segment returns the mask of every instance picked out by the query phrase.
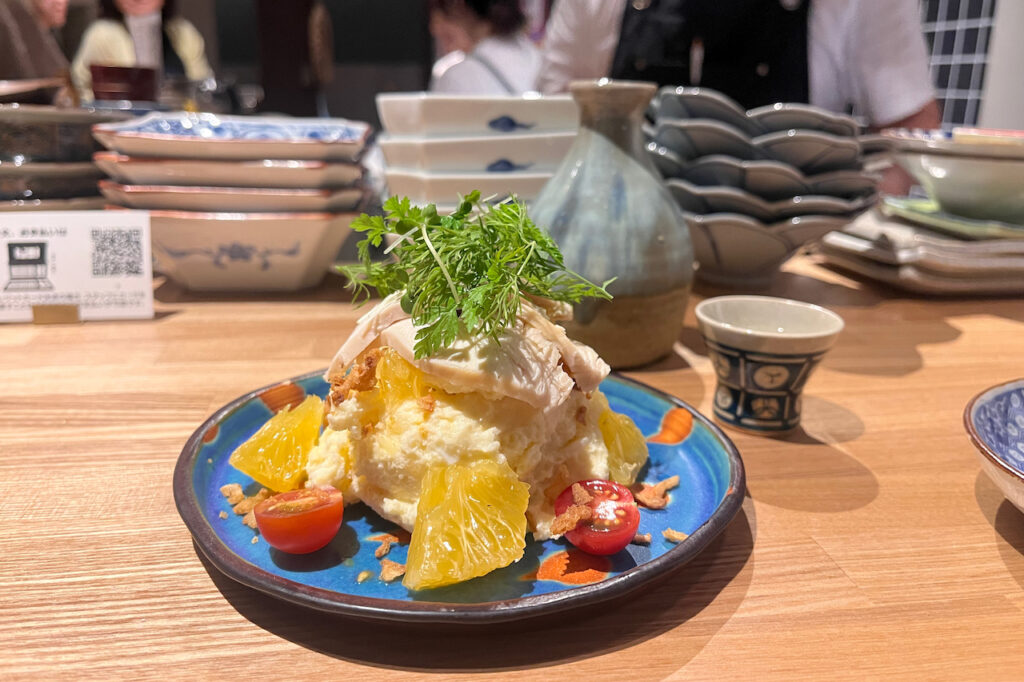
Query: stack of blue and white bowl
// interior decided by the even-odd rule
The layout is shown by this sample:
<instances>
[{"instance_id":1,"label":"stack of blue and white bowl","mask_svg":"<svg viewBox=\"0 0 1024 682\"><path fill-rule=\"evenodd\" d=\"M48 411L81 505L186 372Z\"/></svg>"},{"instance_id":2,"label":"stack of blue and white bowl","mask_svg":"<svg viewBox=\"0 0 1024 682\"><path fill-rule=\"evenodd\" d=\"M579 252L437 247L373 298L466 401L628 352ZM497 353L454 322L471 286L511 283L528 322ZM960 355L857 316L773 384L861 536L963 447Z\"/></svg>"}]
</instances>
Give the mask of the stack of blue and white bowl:
<instances>
[{"instance_id":1,"label":"stack of blue and white bowl","mask_svg":"<svg viewBox=\"0 0 1024 682\"><path fill-rule=\"evenodd\" d=\"M864 147L861 140L862 129L854 119L807 105L780 103L746 111L725 95L707 88L664 87L658 93L650 106L647 150L688 221L701 279L718 284L748 287L766 286L781 265L799 248L844 225L875 202L877 176L864 171Z\"/></svg>"},{"instance_id":2,"label":"stack of blue and white bowl","mask_svg":"<svg viewBox=\"0 0 1024 682\"><path fill-rule=\"evenodd\" d=\"M575 138L578 122L578 109L570 96L461 96L425 93L378 94L377 107L384 131L378 140L384 157L387 190L390 195L409 198L414 203L435 203L442 212L457 205L459 195L477 188L484 197L503 198L512 194L528 203L534 199L553 174Z\"/></svg>"},{"instance_id":3,"label":"stack of blue and white bowl","mask_svg":"<svg viewBox=\"0 0 1024 682\"><path fill-rule=\"evenodd\" d=\"M251 291L294 290L314 286L324 277L350 231L350 223L367 199L360 160L372 129L366 123L341 119L311 119L276 117L238 117L178 112L155 112L131 121L93 126L93 135L109 150L95 154L95 163L113 179L99 183L109 207L150 210L155 269L188 289Z\"/></svg>"}]
</instances>

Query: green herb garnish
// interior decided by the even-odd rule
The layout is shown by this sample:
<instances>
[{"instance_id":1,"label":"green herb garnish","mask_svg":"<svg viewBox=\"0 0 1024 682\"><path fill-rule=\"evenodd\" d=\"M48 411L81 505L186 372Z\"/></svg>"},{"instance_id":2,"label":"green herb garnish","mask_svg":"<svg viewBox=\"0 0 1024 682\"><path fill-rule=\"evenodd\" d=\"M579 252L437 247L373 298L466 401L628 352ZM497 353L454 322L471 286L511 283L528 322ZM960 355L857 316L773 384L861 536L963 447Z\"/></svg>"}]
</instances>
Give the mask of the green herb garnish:
<instances>
[{"instance_id":1,"label":"green herb garnish","mask_svg":"<svg viewBox=\"0 0 1024 682\"><path fill-rule=\"evenodd\" d=\"M335 268L348 279L357 301L369 299L371 286L382 296L404 290L402 306L418 328L414 351L417 358L429 356L451 345L460 334L497 336L514 323L524 296L535 296L574 304L588 297L611 299L606 282L600 287L564 267L562 255L553 239L529 219L524 205L516 199L493 205L481 201L477 190L461 198L459 208L449 215L439 216L433 204L417 208L406 198L390 198L384 203L385 217L362 215L353 221L352 228L367 235L358 244L360 264ZM399 241L387 250L394 256L393 262L372 262L369 246L380 247L387 235L396 235Z\"/></svg>"}]
</instances>

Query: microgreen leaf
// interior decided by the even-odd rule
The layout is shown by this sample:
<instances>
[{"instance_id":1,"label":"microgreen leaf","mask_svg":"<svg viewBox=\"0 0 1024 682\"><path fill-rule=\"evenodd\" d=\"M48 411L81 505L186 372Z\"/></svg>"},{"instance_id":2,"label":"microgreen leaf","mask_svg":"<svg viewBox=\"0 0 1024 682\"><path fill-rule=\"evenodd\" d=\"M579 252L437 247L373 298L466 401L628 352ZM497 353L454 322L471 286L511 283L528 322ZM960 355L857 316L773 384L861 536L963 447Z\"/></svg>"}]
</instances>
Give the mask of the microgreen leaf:
<instances>
[{"instance_id":1,"label":"microgreen leaf","mask_svg":"<svg viewBox=\"0 0 1024 682\"><path fill-rule=\"evenodd\" d=\"M345 276L357 302L368 300L371 286L382 296L404 290L402 306L418 328L414 350L417 358L425 357L451 345L461 334L486 335L497 339L501 332L513 325L526 294L575 304L588 297L611 299L606 282L599 286L564 267L563 257L554 240L528 217L525 206L515 198L493 205L481 200L478 190L461 197L458 208L450 215L439 216L433 203L424 207L413 206L407 198L390 197L383 206L386 216L361 216L352 222L352 229L366 235L358 244L359 264L336 267ZM369 246L380 247L388 234L401 238L390 250L390 262L373 262Z\"/></svg>"}]
</instances>

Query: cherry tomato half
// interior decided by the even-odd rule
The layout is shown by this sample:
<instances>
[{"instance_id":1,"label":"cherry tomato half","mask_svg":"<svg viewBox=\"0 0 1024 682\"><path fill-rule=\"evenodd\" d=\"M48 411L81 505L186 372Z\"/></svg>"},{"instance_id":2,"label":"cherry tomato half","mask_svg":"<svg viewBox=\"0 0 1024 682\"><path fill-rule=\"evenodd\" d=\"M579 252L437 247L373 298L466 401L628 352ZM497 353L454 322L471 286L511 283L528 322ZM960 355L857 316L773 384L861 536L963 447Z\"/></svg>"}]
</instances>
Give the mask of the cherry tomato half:
<instances>
[{"instance_id":1,"label":"cherry tomato half","mask_svg":"<svg viewBox=\"0 0 1024 682\"><path fill-rule=\"evenodd\" d=\"M576 528L565 533L566 539L579 549L590 554L601 555L608 555L616 553L628 545L634 538L639 525L640 513L628 488L615 482L603 480L586 480L577 482L593 498L588 504L592 512L591 520L581 522ZM572 486L568 486L555 500L555 515L561 515L573 502Z\"/></svg>"},{"instance_id":2,"label":"cherry tomato half","mask_svg":"<svg viewBox=\"0 0 1024 682\"><path fill-rule=\"evenodd\" d=\"M342 522L343 512L343 494L331 486L317 486L278 494L259 503L254 510L257 526L264 539L274 548L292 554L304 554L313 552L327 545L337 533Z\"/></svg>"}]
</instances>

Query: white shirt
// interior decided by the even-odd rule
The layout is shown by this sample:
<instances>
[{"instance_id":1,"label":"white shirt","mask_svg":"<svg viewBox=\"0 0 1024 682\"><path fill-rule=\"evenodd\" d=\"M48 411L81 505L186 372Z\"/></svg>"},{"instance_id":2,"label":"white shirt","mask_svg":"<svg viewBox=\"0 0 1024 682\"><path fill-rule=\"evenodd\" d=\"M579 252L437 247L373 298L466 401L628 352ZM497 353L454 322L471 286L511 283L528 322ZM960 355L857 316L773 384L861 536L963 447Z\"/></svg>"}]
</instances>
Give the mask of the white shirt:
<instances>
[{"instance_id":1,"label":"white shirt","mask_svg":"<svg viewBox=\"0 0 1024 682\"><path fill-rule=\"evenodd\" d=\"M134 46L137 66L162 69L162 17L160 12L154 12L146 15L125 15L125 24L131 36Z\"/></svg>"},{"instance_id":2,"label":"white shirt","mask_svg":"<svg viewBox=\"0 0 1024 682\"><path fill-rule=\"evenodd\" d=\"M934 97L924 41L919 22L918 0L806 0L811 2L808 21L809 103L837 112L851 111L879 128L921 111ZM570 80L578 78L600 78L608 75L617 44L627 0L558 0L548 23L542 65L537 87L544 93L565 92Z\"/></svg>"},{"instance_id":3,"label":"white shirt","mask_svg":"<svg viewBox=\"0 0 1024 682\"><path fill-rule=\"evenodd\" d=\"M438 60L434 67L430 90L437 93L490 95L519 94L537 89L536 82L541 63L541 51L524 35L520 34L513 37L487 37L480 41L469 55L450 54ZM484 61L500 74L501 80L485 65ZM511 91L503 85L501 78L507 83Z\"/></svg>"}]
</instances>

